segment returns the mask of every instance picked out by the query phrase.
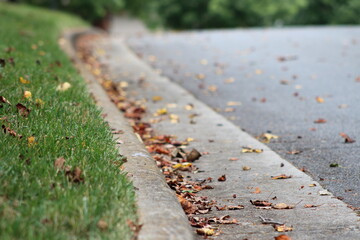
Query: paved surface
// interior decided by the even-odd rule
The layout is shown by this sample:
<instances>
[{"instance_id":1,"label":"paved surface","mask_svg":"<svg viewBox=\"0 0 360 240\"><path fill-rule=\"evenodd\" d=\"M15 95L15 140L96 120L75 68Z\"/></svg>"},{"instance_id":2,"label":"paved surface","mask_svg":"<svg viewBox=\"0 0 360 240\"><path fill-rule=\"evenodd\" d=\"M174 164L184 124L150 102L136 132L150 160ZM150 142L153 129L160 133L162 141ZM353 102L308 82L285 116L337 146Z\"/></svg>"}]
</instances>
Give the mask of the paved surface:
<instances>
[{"instance_id":1,"label":"paved surface","mask_svg":"<svg viewBox=\"0 0 360 240\"><path fill-rule=\"evenodd\" d=\"M118 134L114 134L114 141L122 143L117 145L119 153L127 158L127 162L123 165L130 181L132 181L135 191L137 203L137 210L139 222L142 226L137 239L142 240L189 240L193 239L194 234L188 223L188 220L178 202L176 197L166 183L163 175L159 170L155 163L143 144L134 133L132 128L122 114L110 100L102 87L90 72L88 66L81 62L78 58L74 45L74 41L84 35L89 34L97 34L102 35L105 33L95 31L83 30L75 30L63 34L62 48L73 60L83 78L87 80L88 88L97 104L101 109L105 119L108 123L110 128L115 131L122 131Z\"/></svg>"},{"instance_id":2,"label":"paved surface","mask_svg":"<svg viewBox=\"0 0 360 240\"><path fill-rule=\"evenodd\" d=\"M215 188L199 193L217 201L218 205L243 204L246 209L238 211L218 211L214 209L205 217L229 215L238 220L239 225L224 225L220 226L222 233L215 239L270 239L281 234L274 231L272 226L262 224L259 218L261 216L283 222L294 227L294 232L286 233L294 239L360 239L358 216L342 202L330 195L320 197L321 186L307 175L297 169L268 148L198 100L190 93L168 79L160 76L131 52L124 43L124 39L116 35L113 36L98 43L96 52L107 52L106 56L101 56L102 62L108 66L113 80L119 81L127 81L129 97L147 100L148 113L147 120L154 119L153 113L159 108L167 107L170 113L178 114L180 122L175 124L170 122L168 116L158 118L153 125L154 129L160 134L170 134L177 135L179 140L191 137L195 139L189 148L195 147L201 152L209 152L198 160L196 164L201 171L188 176L194 180L198 180L211 177L215 180L210 184ZM288 204L296 204L295 209L285 210L269 210L257 209L248 202L255 199L268 200L274 203L284 202ZM249 145L265 150L260 154L251 154L241 153L241 146ZM271 180L271 177L282 173L292 175L292 178L283 180ZM215 181L221 174L226 174L227 178L225 182ZM163 100L159 102L151 102L152 96L162 96ZM193 104L194 108L190 110L183 109L189 103ZM305 204L319 205L315 208L304 208ZM189 114L196 114L195 123L189 118ZM251 171L243 171L243 166L251 166ZM229 161L229 157L239 157L238 161ZM258 194L254 192L257 186L261 190ZM171 222L175 227L178 222ZM315 183L315 187L309 186ZM234 193L237 197L233 198Z\"/></svg>"},{"instance_id":3,"label":"paved surface","mask_svg":"<svg viewBox=\"0 0 360 240\"><path fill-rule=\"evenodd\" d=\"M305 168L308 173L337 196L355 207L360 207L360 150L359 146L360 142L360 27L332 27L318 28L263 29L174 33L136 36L129 39L128 43L137 53L141 57L174 81L190 91L198 98L244 129L254 137L266 132L270 132L281 137L267 145L299 168ZM339 135L340 131L359 141L351 144L344 144L344 140ZM225 110L229 101L241 102L242 106L235 106L236 111ZM320 124L313 123L320 118L326 119L328 123ZM316 97L320 97L325 101L321 103L316 101ZM287 152L302 151L297 156ZM330 164L338 164L338 167L330 167Z\"/></svg>"}]
</instances>

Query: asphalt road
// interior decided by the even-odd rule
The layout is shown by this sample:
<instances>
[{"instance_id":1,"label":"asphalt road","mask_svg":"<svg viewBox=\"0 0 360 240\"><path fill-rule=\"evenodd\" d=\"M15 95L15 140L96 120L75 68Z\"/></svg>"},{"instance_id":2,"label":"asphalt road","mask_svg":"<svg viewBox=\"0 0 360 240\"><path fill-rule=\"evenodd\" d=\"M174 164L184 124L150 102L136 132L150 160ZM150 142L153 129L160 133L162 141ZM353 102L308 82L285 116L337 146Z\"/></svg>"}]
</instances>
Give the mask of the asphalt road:
<instances>
[{"instance_id":1,"label":"asphalt road","mask_svg":"<svg viewBox=\"0 0 360 240\"><path fill-rule=\"evenodd\" d=\"M280 137L267 144L276 152L299 168L304 170L337 196L354 207L360 207L360 145L360 27L313 27L306 28L258 29L168 33L164 34L135 36L127 40L137 54L171 79L190 91L199 99L227 117L237 125L252 135L257 136L269 132ZM343 132L357 142L345 143L343 138L338 134ZM231 106L230 102L241 102L241 106ZM313 123L320 118L326 120L326 123Z\"/></svg>"}]
</instances>

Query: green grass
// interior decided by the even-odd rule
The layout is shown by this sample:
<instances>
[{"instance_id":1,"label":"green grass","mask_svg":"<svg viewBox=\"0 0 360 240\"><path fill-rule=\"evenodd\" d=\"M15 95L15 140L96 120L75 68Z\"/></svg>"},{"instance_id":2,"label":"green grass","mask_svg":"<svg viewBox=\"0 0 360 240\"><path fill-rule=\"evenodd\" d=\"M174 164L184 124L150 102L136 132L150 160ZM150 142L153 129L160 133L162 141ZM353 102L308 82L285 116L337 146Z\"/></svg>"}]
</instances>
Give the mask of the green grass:
<instances>
[{"instance_id":1,"label":"green grass","mask_svg":"<svg viewBox=\"0 0 360 240\"><path fill-rule=\"evenodd\" d=\"M128 220L136 221L134 194L133 188L119 168L122 161L115 148L110 129L103 120L99 111L89 96L84 82L57 44L57 38L61 30L68 27L87 26L84 22L68 15L26 6L18 6L0 3L0 59L5 59L6 65L0 68L0 95L9 100L12 105L0 103L0 119L6 117L0 123L24 137L20 138L6 134L0 127L0 239L130 239L133 235L125 222ZM65 165L79 168L83 171L84 183L72 183L65 175L64 170L57 171L54 166L54 161L61 156L66 159ZM16 107L16 103L21 103L31 110L28 117L21 116ZM68 81L72 86L66 91L56 91L57 85ZM108 229L100 229L97 224L101 218L108 224ZM31 91L32 99L25 99L23 95L24 91ZM27 84L19 82L20 76L31 82ZM35 142L30 144L28 140L31 136L35 137ZM13 58L15 65L10 64L9 58ZM40 99L44 104L35 103ZM15 49L9 52L9 48Z\"/></svg>"}]
</instances>

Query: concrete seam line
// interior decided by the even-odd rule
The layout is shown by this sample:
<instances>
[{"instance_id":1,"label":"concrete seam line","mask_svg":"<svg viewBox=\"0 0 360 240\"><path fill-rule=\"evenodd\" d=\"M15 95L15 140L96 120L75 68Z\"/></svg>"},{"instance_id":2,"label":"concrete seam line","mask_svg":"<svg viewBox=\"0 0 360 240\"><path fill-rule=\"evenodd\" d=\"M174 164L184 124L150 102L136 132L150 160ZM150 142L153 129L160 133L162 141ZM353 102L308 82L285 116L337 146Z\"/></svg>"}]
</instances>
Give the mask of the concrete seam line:
<instances>
[{"instance_id":1,"label":"concrete seam line","mask_svg":"<svg viewBox=\"0 0 360 240\"><path fill-rule=\"evenodd\" d=\"M95 98L97 104L100 108L111 128L125 131L121 136L123 143L117 146L119 153L127 158L128 162L124 164L125 169L136 190L136 195L139 219L143 225L139 235L139 239L143 240L166 240L170 239L177 240L189 240L194 238L193 232L188 222L187 218L176 197L172 190L168 186L164 177L156 165L155 162L134 133L132 128L122 114L110 100L102 87L89 71L85 67L77 56L74 43L78 37L88 34L101 34L101 32L91 29L80 29L76 30L70 30L63 33L62 38L66 39L62 43L62 48L74 62L80 73L87 82L89 92L91 92ZM119 136L114 135L114 139Z\"/></svg>"}]
</instances>

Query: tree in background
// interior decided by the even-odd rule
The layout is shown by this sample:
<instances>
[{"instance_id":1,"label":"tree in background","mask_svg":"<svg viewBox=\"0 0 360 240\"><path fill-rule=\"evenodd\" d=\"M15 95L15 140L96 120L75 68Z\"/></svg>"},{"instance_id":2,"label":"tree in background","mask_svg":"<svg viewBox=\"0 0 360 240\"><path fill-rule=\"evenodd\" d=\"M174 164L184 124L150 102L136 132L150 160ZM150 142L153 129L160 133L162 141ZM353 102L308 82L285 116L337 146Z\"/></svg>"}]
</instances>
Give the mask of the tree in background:
<instances>
[{"instance_id":1,"label":"tree in background","mask_svg":"<svg viewBox=\"0 0 360 240\"><path fill-rule=\"evenodd\" d=\"M280 25L308 25L313 24L317 25L332 24L360 24L360 0L255 0L156 0L125 0L127 9L144 19L149 26L161 26L171 28L182 29L216 28L239 27L265 26Z\"/></svg>"},{"instance_id":2,"label":"tree in background","mask_svg":"<svg viewBox=\"0 0 360 240\"><path fill-rule=\"evenodd\" d=\"M125 5L124 0L18 0L18 2L26 3L39 6L55 8L59 10L67 11L76 14L80 16L84 19L98 26L103 28L107 28L108 23L112 14L117 13L124 8Z\"/></svg>"}]
</instances>

